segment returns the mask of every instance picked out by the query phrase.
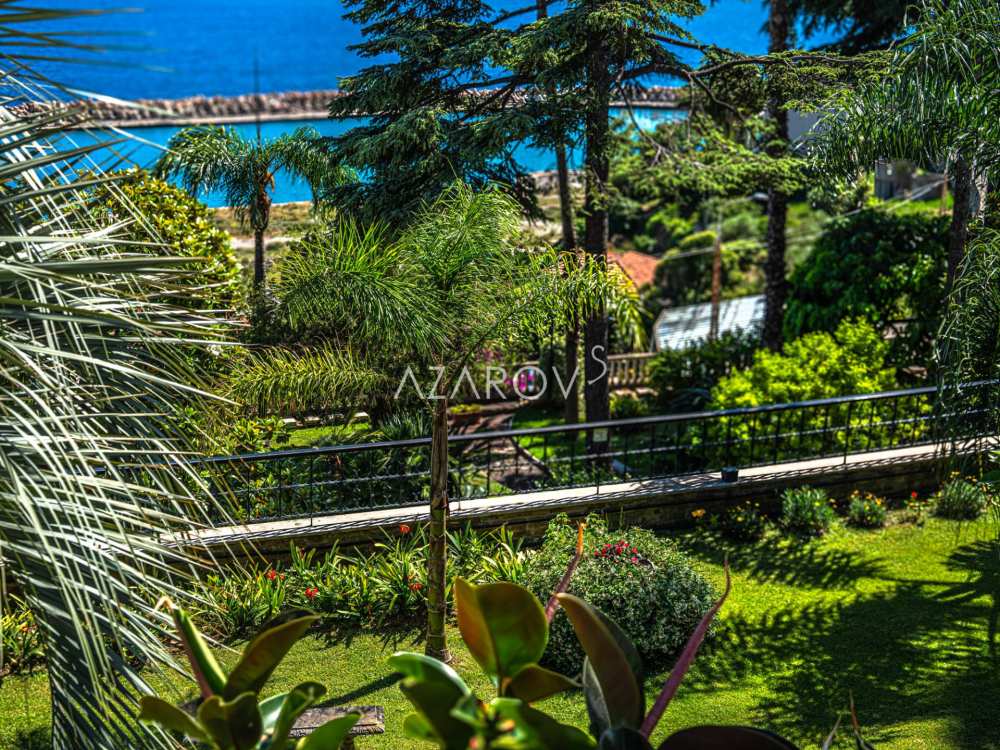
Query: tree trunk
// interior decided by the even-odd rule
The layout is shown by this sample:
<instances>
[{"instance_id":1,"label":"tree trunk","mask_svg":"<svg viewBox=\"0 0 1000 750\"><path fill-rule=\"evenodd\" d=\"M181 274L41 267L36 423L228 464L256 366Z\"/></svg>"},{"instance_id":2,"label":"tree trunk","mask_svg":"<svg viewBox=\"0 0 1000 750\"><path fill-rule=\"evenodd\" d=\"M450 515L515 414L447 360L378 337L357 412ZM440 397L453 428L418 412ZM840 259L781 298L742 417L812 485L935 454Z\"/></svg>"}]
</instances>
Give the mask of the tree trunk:
<instances>
[{"instance_id":1,"label":"tree trunk","mask_svg":"<svg viewBox=\"0 0 1000 750\"><path fill-rule=\"evenodd\" d=\"M773 351L781 348L784 311L787 294L786 265L786 244L787 196L774 188L768 190L767 219L767 255L765 263L765 315L762 339L765 346ZM769 42L769 52L780 52L788 49L789 19L787 0L770 0L770 10L768 22ZM775 156L779 156L786 147L788 139L788 116L779 97L773 97L769 104L770 115L776 124L775 138L778 143L769 150Z\"/></svg>"},{"instance_id":2,"label":"tree trunk","mask_svg":"<svg viewBox=\"0 0 1000 750\"><path fill-rule=\"evenodd\" d=\"M431 452L431 492L427 573L427 603L428 615L425 654L448 663L451 659L447 648L445 626L447 609L446 590L447 528L449 511L448 488L448 406L446 385L443 377L438 386L437 399L434 405Z\"/></svg>"},{"instance_id":3,"label":"tree trunk","mask_svg":"<svg viewBox=\"0 0 1000 750\"><path fill-rule=\"evenodd\" d=\"M566 393L564 407L564 424L574 424L579 422L579 375L577 371L579 355L579 326L575 313L572 322L565 334L565 348L564 353L566 373L565 377Z\"/></svg>"},{"instance_id":4,"label":"tree trunk","mask_svg":"<svg viewBox=\"0 0 1000 750\"><path fill-rule=\"evenodd\" d=\"M610 124L610 89L612 81L609 69L608 49L604 39L598 33L590 33L587 42L587 67L589 106L585 122L585 153L586 181L584 206L585 216L584 250L606 264L608 236L607 191L609 172ZM608 320L606 311L602 303L584 323L584 366L585 381L584 386L586 417L588 421L606 420L609 416L609 380L607 374Z\"/></svg>"},{"instance_id":5,"label":"tree trunk","mask_svg":"<svg viewBox=\"0 0 1000 750\"><path fill-rule=\"evenodd\" d=\"M964 257L966 243L968 236L968 228L972 213L973 179L971 164L959 154L952 163L951 171L954 181L952 218L949 231L946 291L950 291Z\"/></svg>"},{"instance_id":6,"label":"tree trunk","mask_svg":"<svg viewBox=\"0 0 1000 750\"><path fill-rule=\"evenodd\" d=\"M713 342L717 340L719 335L719 330L721 298L722 247L721 222L717 228L713 251L711 287L710 325L708 339Z\"/></svg>"},{"instance_id":7,"label":"tree trunk","mask_svg":"<svg viewBox=\"0 0 1000 750\"><path fill-rule=\"evenodd\" d=\"M265 275L265 270L264 266L265 260L264 229L255 229L254 234L255 247L254 250L254 288L259 289L264 285Z\"/></svg>"}]
</instances>

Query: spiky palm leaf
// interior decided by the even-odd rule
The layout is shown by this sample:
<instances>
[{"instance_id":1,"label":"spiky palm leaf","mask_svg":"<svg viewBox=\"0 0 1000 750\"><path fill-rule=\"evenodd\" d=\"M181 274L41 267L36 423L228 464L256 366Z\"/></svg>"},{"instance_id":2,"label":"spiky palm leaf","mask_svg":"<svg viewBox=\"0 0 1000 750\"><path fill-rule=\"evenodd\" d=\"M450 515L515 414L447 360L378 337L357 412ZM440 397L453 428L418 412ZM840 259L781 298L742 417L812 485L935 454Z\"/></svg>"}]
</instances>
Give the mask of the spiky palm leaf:
<instances>
[{"instance_id":1,"label":"spiky palm leaf","mask_svg":"<svg viewBox=\"0 0 1000 750\"><path fill-rule=\"evenodd\" d=\"M199 481L184 465L185 443L170 434L165 416L179 399L195 397L191 388L176 381L185 360L177 352L177 340L212 336L210 323L157 302L184 280L177 272L192 261L164 257L151 236L149 247L116 241L120 226L93 210L91 188L106 181L89 157L95 146L78 146L68 128L81 122L80 110L68 102L51 109L26 106L38 96L39 79L25 70L22 59L5 55L0 108L0 543L0 555L35 615L44 638L52 696L54 746L58 748L142 748L171 746L169 738L134 721L136 695L148 691L140 665L173 665L160 639L166 622L151 606L161 592L186 597L194 561L157 541L205 512ZM54 47L71 38L31 31L18 36L16 22L58 19L80 13L30 8L0 1L5 52L19 41ZM58 89L45 88L45 99L58 95Z\"/></svg>"}]
</instances>

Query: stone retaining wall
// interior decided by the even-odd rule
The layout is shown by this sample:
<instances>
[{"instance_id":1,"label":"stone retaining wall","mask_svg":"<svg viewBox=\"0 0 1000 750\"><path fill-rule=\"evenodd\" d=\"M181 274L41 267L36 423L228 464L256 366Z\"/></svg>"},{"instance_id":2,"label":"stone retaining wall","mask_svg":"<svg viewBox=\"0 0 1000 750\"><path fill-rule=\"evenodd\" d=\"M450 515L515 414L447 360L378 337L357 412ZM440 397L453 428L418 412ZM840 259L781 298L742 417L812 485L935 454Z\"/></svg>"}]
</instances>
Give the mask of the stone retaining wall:
<instances>
[{"instance_id":1,"label":"stone retaining wall","mask_svg":"<svg viewBox=\"0 0 1000 750\"><path fill-rule=\"evenodd\" d=\"M100 124L128 127L141 127L145 126L251 122L259 117L263 121L272 121L327 118L330 101L344 95L338 89L310 91L298 91L230 96L195 96L178 99L143 99L130 103L119 103L112 101L91 101L87 103L90 120ZM674 87L654 86L629 91L631 104L648 107L677 108L682 90ZM16 106L17 111L45 111L61 104L54 102L31 102Z\"/></svg>"}]
</instances>

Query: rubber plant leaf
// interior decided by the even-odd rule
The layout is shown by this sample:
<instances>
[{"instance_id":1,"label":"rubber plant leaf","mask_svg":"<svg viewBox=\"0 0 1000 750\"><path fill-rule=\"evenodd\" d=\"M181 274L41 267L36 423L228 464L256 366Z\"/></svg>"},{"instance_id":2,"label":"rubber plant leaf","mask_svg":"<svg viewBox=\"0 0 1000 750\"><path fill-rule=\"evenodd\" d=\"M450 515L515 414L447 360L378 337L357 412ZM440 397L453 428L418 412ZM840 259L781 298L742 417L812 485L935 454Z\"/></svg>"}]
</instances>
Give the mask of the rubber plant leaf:
<instances>
[{"instance_id":1,"label":"rubber plant leaf","mask_svg":"<svg viewBox=\"0 0 1000 750\"><path fill-rule=\"evenodd\" d=\"M548 639L548 625L542 605L531 592L520 586L505 582L474 586L461 578L456 578L453 590L459 627L464 641L475 660L493 680L501 695L506 694L509 681L526 666L537 663L544 652Z\"/></svg>"},{"instance_id":2,"label":"rubber plant leaf","mask_svg":"<svg viewBox=\"0 0 1000 750\"><path fill-rule=\"evenodd\" d=\"M627 656L600 614L583 600L569 594L559 594L559 601L574 628L595 678L592 682L600 690L605 720L610 728L623 727L638 729L643 722L644 702L642 688Z\"/></svg>"},{"instance_id":3,"label":"rubber plant leaf","mask_svg":"<svg viewBox=\"0 0 1000 750\"><path fill-rule=\"evenodd\" d=\"M676 732L669 737L659 746L659 750L797 750L796 746L779 736L768 731L749 727L732 726L707 725L690 728Z\"/></svg>"},{"instance_id":4,"label":"rubber plant leaf","mask_svg":"<svg viewBox=\"0 0 1000 750\"><path fill-rule=\"evenodd\" d=\"M196 723L192 717L181 709L155 696L147 696L140 698L141 708L139 718L144 721L155 723L168 730L179 733L193 740L207 741L209 738L205 731Z\"/></svg>"},{"instance_id":5,"label":"rubber plant leaf","mask_svg":"<svg viewBox=\"0 0 1000 750\"><path fill-rule=\"evenodd\" d=\"M317 615L307 615L294 618L277 626L265 630L247 645L239 661L230 673L223 690L223 697L229 700L245 692L259 693L275 669L291 648L305 633L314 622L319 619Z\"/></svg>"},{"instance_id":6,"label":"rubber plant leaf","mask_svg":"<svg viewBox=\"0 0 1000 750\"><path fill-rule=\"evenodd\" d=\"M296 750L338 750L351 730L360 718L359 714L348 714L343 717L331 720L314 730L309 736L302 738L296 746Z\"/></svg>"}]
</instances>

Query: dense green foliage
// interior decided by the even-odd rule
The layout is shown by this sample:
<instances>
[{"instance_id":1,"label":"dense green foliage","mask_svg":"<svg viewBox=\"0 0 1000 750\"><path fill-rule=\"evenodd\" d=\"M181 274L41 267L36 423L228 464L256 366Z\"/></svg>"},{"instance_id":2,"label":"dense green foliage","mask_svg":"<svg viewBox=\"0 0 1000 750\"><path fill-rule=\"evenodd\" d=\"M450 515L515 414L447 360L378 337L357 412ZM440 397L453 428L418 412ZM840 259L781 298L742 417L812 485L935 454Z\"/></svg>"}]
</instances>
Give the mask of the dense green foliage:
<instances>
[{"instance_id":1,"label":"dense green foliage","mask_svg":"<svg viewBox=\"0 0 1000 750\"><path fill-rule=\"evenodd\" d=\"M899 215L877 208L869 208L857 213L831 219L816 242L812 253L795 270L790 279L790 294L784 325L786 339L793 339L812 331L834 331L843 319L865 318L879 329L894 321L910 321L894 346L903 346L900 356L914 356L922 352L926 361L930 338L937 329L942 311L947 253L947 218L924 212Z\"/></svg>"},{"instance_id":2,"label":"dense green foliage","mask_svg":"<svg viewBox=\"0 0 1000 750\"><path fill-rule=\"evenodd\" d=\"M862 528L878 528L884 526L887 516L887 511L884 499L869 492L861 492L856 490L848 497L846 513L846 522L851 525Z\"/></svg>"},{"instance_id":3,"label":"dense green foliage","mask_svg":"<svg viewBox=\"0 0 1000 750\"><path fill-rule=\"evenodd\" d=\"M112 183L96 189L96 210L106 212L112 220L129 222L127 230L121 233L122 239L141 242L161 241L170 255L200 259L201 265L189 283L193 286L192 292L174 301L182 306L205 309L227 309L235 306L241 288L239 263L232 249L229 235L216 227L210 209L186 192L139 169Z\"/></svg>"},{"instance_id":4,"label":"dense green foliage","mask_svg":"<svg viewBox=\"0 0 1000 750\"><path fill-rule=\"evenodd\" d=\"M750 366L759 343L759 335L755 330L725 332L714 341L705 341L686 349L660 351L649 363L647 367L649 385L655 390L657 407L662 411L698 410L708 403L711 392L719 381L734 371Z\"/></svg>"},{"instance_id":5,"label":"dense green foliage","mask_svg":"<svg viewBox=\"0 0 1000 750\"><path fill-rule=\"evenodd\" d=\"M894 369L886 364L889 345L868 322L844 320L840 323L833 334L822 332L810 333L786 344L781 352L758 351L749 367L722 378L712 390L711 401L715 408L750 407L891 390L897 385Z\"/></svg>"},{"instance_id":6,"label":"dense green foliage","mask_svg":"<svg viewBox=\"0 0 1000 750\"><path fill-rule=\"evenodd\" d=\"M821 536L827 533L836 520L833 502L825 490L817 487L790 488L783 492L780 521L783 527L794 534L805 536Z\"/></svg>"},{"instance_id":7,"label":"dense green foliage","mask_svg":"<svg viewBox=\"0 0 1000 750\"><path fill-rule=\"evenodd\" d=\"M610 530L602 519L592 516L586 524L583 559L574 575L569 591L590 602L615 621L634 642L643 660L651 664L661 664L677 653L712 602L713 590L672 543L640 528ZM575 543L576 527L561 516L549 524L542 547L528 559L523 583L544 600L555 588L569 563ZM579 672L583 654L565 614L557 613L552 623L545 663L569 674Z\"/></svg>"},{"instance_id":8,"label":"dense green foliage","mask_svg":"<svg viewBox=\"0 0 1000 750\"><path fill-rule=\"evenodd\" d=\"M208 577L200 592L206 603L194 613L199 626L224 643L245 637L287 608L307 608L322 616L324 626L338 632L412 626L426 615L426 572L427 540L424 528L402 525L397 533L375 544L373 550L344 552L336 547L321 554L293 547L287 564L224 571ZM520 581L526 558L520 544L504 528L491 532L478 532L468 527L449 532L448 582L459 576L474 582Z\"/></svg>"},{"instance_id":9,"label":"dense green foliage","mask_svg":"<svg viewBox=\"0 0 1000 750\"><path fill-rule=\"evenodd\" d=\"M990 486L972 477L964 477L955 472L932 498L934 513L940 517L958 520L974 520L984 513L988 508L996 505L996 498Z\"/></svg>"}]
</instances>

